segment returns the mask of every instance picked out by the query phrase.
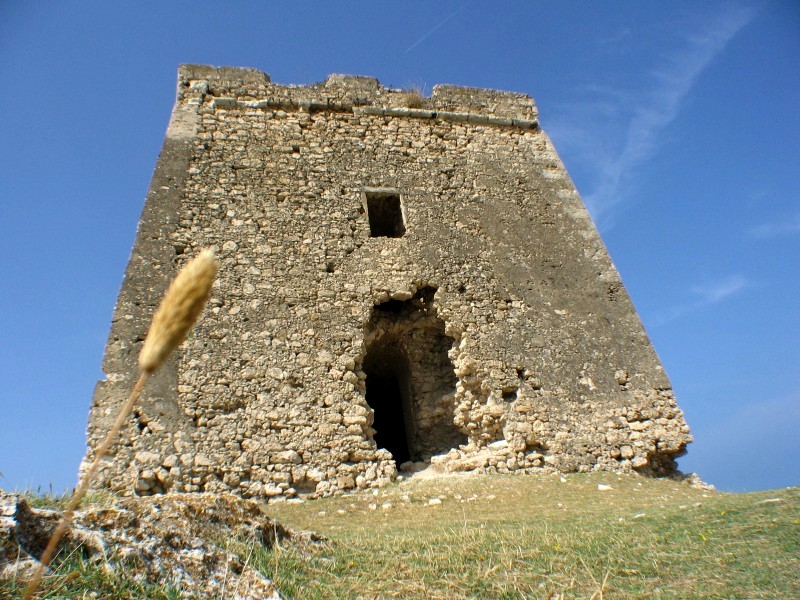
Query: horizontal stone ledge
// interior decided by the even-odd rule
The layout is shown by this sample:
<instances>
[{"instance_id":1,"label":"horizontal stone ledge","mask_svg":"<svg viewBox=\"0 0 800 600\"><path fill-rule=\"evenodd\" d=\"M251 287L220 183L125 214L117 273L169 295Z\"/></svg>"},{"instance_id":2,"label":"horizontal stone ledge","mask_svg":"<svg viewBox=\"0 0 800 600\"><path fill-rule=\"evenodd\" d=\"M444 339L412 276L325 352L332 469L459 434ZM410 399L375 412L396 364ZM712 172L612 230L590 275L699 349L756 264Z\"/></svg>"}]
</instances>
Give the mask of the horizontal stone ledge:
<instances>
[{"instance_id":1,"label":"horizontal stone ledge","mask_svg":"<svg viewBox=\"0 0 800 600\"><path fill-rule=\"evenodd\" d=\"M478 114L406 108L363 106L354 106L339 102L326 102L298 101L285 98L274 98L252 101L233 98L217 97L212 100L213 108L234 109L277 109L300 110L308 112L333 111L349 111L356 115L365 115L399 117L426 119L440 119L453 122L461 122L480 125L507 127L515 127L525 129L537 129L539 125L538 120Z\"/></svg>"},{"instance_id":2,"label":"horizontal stone ledge","mask_svg":"<svg viewBox=\"0 0 800 600\"><path fill-rule=\"evenodd\" d=\"M354 114L362 114L384 116L393 116L423 118L427 119L432 118L436 115L435 111L421 109L403 108L375 107L368 106L354 109Z\"/></svg>"},{"instance_id":3,"label":"horizontal stone ledge","mask_svg":"<svg viewBox=\"0 0 800 600\"><path fill-rule=\"evenodd\" d=\"M249 108L260 109L273 109L300 110L308 112L333 111L340 112L353 110L352 104L334 101L330 102L301 101L285 98L271 98L260 100L242 100L237 98L221 97L214 97L211 104L214 108L237 109L245 109Z\"/></svg>"}]
</instances>

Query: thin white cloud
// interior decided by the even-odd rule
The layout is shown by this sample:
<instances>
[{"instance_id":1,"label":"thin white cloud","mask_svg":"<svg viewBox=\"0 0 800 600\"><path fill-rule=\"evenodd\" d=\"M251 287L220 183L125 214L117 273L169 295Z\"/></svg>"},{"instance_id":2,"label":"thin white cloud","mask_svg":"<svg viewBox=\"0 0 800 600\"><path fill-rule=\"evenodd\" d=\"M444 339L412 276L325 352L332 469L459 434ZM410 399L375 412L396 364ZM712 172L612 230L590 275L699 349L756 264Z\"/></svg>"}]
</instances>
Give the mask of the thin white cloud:
<instances>
[{"instance_id":1,"label":"thin white cloud","mask_svg":"<svg viewBox=\"0 0 800 600\"><path fill-rule=\"evenodd\" d=\"M800 234L800 213L779 222L763 223L749 230L749 235L757 239L762 239Z\"/></svg>"},{"instance_id":2,"label":"thin white cloud","mask_svg":"<svg viewBox=\"0 0 800 600\"><path fill-rule=\"evenodd\" d=\"M704 309L721 302L748 287L750 283L743 275L733 275L723 279L706 282L702 284L692 286L689 290L692 298L682 303L656 314L652 321L653 325L661 325L679 318L689 313Z\"/></svg>"},{"instance_id":3,"label":"thin white cloud","mask_svg":"<svg viewBox=\"0 0 800 600\"><path fill-rule=\"evenodd\" d=\"M626 27L614 34L598 40L601 44L615 44L620 42L627 37L631 35L631 29Z\"/></svg>"},{"instance_id":4,"label":"thin white cloud","mask_svg":"<svg viewBox=\"0 0 800 600\"><path fill-rule=\"evenodd\" d=\"M566 109L561 121L555 123L551 130L556 138L563 134L565 143L597 175L594 184L584 190L584 200L596 222L603 224L614 207L629 197L634 187L631 175L657 151L668 128L680 112L685 100L706 68L722 53L732 38L755 17L756 9L748 7L721 11L710 20L705 20L687 33L676 26L671 48L662 55L661 62L648 73L649 86L640 90L584 88L581 95L591 100L579 101ZM598 131L599 122L624 131L622 136L609 141L609 129ZM566 125L568 119L574 118L584 125L580 129Z\"/></svg>"},{"instance_id":5,"label":"thin white cloud","mask_svg":"<svg viewBox=\"0 0 800 600\"><path fill-rule=\"evenodd\" d=\"M700 285L693 286L690 291L701 298L699 301L703 306L717 303L731 295L745 288L748 284L747 279L740 275L733 275L722 280Z\"/></svg>"}]
</instances>

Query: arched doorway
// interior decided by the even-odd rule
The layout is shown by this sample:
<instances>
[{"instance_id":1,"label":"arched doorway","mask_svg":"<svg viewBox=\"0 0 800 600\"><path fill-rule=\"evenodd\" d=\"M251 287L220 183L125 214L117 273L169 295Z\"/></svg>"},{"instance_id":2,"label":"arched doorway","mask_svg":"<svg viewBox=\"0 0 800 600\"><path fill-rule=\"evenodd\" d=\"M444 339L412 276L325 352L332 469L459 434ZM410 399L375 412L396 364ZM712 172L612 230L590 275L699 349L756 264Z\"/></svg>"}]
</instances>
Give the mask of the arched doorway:
<instances>
[{"instance_id":1,"label":"arched doorway","mask_svg":"<svg viewBox=\"0 0 800 600\"><path fill-rule=\"evenodd\" d=\"M444 323L436 314L433 304L435 288L427 287L420 290L410 299L405 301L391 300L375 306L367 328L366 343L367 351L362 367L366 375L366 401L374 412L373 428L376 445L389 451L398 465L406 461L424 461L466 442L466 437L453 424L456 377L448 353L455 341L444 332Z\"/></svg>"}]
</instances>

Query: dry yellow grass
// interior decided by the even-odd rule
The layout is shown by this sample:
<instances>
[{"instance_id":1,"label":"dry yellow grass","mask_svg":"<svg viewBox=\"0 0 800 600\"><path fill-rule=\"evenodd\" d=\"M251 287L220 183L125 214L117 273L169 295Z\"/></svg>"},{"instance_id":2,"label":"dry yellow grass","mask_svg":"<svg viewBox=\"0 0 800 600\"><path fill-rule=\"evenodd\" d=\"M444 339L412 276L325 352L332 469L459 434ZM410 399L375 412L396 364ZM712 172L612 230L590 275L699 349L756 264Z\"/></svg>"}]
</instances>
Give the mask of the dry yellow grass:
<instances>
[{"instance_id":1,"label":"dry yellow grass","mask_svg":"<svg viewBox=\"0 0 800 600\"><path fill-rule=\"evenodd\" d=\"M416 86L414 86L404 91L402 97L402 103L407 108L421 108L424 103L424 97L420 88Z\"/></svg>"}]
</instances>

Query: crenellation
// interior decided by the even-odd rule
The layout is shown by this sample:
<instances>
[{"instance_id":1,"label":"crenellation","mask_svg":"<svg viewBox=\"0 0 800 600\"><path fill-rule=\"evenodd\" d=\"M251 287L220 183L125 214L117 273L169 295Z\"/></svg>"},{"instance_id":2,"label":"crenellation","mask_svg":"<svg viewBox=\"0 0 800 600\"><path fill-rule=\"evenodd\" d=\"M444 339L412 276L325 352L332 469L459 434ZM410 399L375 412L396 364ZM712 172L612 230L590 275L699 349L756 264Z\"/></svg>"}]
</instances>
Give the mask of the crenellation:
<instances>
[{"instance_id":1,"label":"crenellation","mask_svg":"<svg viewBox=\"0 0 800 600\"><path fill-rule=\"evenodd\" d=\"M321 112L352 112L356 115L378 115L392 117L408 117L507 127L538 128L537 111L532 99L526 94L449 85L435 85L430 97L416 96L416 92L383 87L376 79L369 77L335 74L328 77L324 83L310 86L289 86L273 84L267 74L253 69L219 68L192 65L182 67L179 73L178 99L210 97L214 108L300 111L308 113ZM409 95L414 95L419 106L410 106Z\"/></svg>"},{"instance_id":2,"label":"crenellation","mask_svg":"<svg viewBox=\"0 0 800 600\"><path fill-rule=\"evenodd\" d=\"M326 87L362 90L374 93L378 93L381 87L380 83L377 79L372 77L341 74L331 74L326 79L324 85Z\"/></svg>"}]
</instances>

